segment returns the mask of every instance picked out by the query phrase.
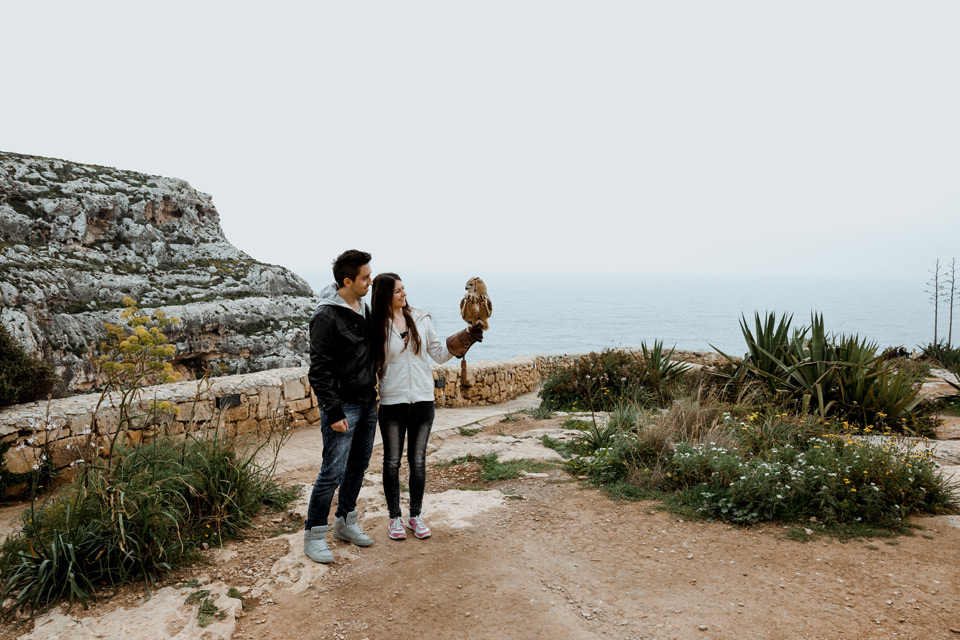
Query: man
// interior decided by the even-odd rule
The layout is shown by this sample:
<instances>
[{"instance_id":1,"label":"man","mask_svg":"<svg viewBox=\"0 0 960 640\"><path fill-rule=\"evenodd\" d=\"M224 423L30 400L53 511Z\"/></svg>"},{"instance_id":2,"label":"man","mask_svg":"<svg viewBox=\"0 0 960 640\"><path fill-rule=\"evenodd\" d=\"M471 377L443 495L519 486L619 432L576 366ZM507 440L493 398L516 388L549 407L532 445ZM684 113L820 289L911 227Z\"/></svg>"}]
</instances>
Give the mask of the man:
<instances>
[{"instance_id":1,"label":"man","mask_svg":"<svg viewBox=\"0 0 960 640\"><path fill-rule=\"evenodd\" d=\"M328 517L334 492L339 489L333 536L360 546L369 546L374 542L365 534L357 521L356 502L373 449L377 419L375 358L371 348L368 306L362 300L371 286L370 253L349 249L340 255L333 264L335 283L321 291L320 301L310 320L311 361L309 379L321 409L321 430L323 448L321 469L311 495L305 525L304 553L315 562L330 563L335 559L327 543Z\"/></svg>"}]
</instances>

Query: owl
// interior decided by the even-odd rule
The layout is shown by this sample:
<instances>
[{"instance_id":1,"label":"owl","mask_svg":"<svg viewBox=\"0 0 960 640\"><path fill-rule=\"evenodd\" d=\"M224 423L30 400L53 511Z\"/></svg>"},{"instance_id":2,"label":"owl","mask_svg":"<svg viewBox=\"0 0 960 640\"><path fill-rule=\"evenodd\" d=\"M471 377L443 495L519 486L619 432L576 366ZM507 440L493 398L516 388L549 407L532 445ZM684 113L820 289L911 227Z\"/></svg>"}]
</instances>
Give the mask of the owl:
<instances>
[{"instance_id":1,"label":"owl","mask_svg":"<svg viewBox=\"0 0 960 640\"><path fill-rule=\"evenodd\" d=\"M461 317L472 327L479 326L485 331L489 329L488 318L492 315L493 305L487 294L486 284L478 277L473 277L467 281L465 288L467 292L460 304Z\"/></svg>"}]
</instances>

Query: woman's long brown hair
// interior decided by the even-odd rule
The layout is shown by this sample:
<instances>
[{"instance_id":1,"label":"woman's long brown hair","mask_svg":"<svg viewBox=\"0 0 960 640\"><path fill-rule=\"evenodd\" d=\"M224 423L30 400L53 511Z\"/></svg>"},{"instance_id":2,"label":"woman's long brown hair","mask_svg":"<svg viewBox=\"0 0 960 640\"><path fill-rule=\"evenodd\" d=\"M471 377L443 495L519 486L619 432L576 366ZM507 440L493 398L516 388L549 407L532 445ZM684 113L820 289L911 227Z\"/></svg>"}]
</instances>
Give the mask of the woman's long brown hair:
<instances>
[{"instance_id":1,"label":"woman's long brown hair","mask_svg":"<svg viewBox=\"0 0 960 640\"><path fill-rule=\"evenodd\" d=\"M371 319L373 330L372 341L377 360L377 371L378 377L382 376L386 357L386 348L388 344L392 312L392 300L397 280L401 281L400 276L394 273L381 273L374 278L371 305ZM403 347L411 346L414 354L420 354L421 340L411 314L409 303L401 309L407 325L408 335L408 344Z\"/></svg>"}]
</instances>

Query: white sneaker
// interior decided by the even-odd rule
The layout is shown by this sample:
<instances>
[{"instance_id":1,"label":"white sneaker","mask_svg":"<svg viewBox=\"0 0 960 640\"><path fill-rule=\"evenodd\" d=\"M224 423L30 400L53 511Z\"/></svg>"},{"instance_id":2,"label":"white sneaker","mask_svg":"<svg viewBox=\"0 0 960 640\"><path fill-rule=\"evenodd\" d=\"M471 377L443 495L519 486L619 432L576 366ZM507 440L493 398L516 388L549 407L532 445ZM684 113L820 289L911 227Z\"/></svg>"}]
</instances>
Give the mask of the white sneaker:
<instances>
[{"instance_id":1,"label":"white sneaker","mask_svg":"<svg viewBox=\"0 0 960 640\"><path fill-rule=\"evenodd\" d=\"M391 518L389 522L388 534L391 539L398 540L402 540L406 538L406 534L402 517Z\"/></svg>"},{"instance_id":2,"label":"white sneaker","mask_svg":"<svg viewBox=\"0 0 960 640\"><path fill-rule=\"evenodd\" d=\"M412 530L415 536L419 539L427 538L431 536L431 531L425 524L421 516L417 516L410 518L404 523L406 527Z\"/></svg>"},{"instance_id":3,"label":"white sneaker","mask_svg":"<svg viewBox=\"0 0 960 640\"><path fill-rule=\"evenodd\" d=\"M319 563L330 563L334 562L334 556L328 545L326 538L329 526L316 526L304 532L304 553L312 560Z\"/></svg>"},{"instance_id":4,"label":"white sneaker","mask_svg":"<svg viewBox=\"0 0 960 640\"><path fill-rule=\"evenodd\" d=\"M373 540L365 534L357 521L358 511L354 510L345 517L339 517L335 520L333 532L334 537L364 547L369 546L373 544Z\"/></svg>"}]
</instances>

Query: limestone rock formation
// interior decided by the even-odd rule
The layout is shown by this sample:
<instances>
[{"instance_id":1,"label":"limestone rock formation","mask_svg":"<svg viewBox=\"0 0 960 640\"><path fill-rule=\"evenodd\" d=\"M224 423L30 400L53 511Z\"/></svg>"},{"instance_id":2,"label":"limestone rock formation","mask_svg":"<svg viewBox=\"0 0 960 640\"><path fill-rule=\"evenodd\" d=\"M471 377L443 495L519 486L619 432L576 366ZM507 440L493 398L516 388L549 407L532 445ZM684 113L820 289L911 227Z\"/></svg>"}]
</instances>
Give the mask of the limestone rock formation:
<instances>
[{"instance_id":1,"label":"limestone rock formation","mask_svg":"<svg viewBox=\"0 0 960 640\"><path fill-rule=\"evenodd\" d=\"M95 382L90 358L96 355L105 322L118 322L122 299L129 295L148 311L159 309L183 320L177 329L167 333L178 348L175 364L184 372L195 375L206 368L234 373L303 365L307 363L307 321L315 303L311 287L302 278L282 267L260 263L226 241L211 196L197 191L183 180L0 151L0 321L27 350L53 364L64 380L62 391L89 389Z\"/></svg>"}]
</instances>

